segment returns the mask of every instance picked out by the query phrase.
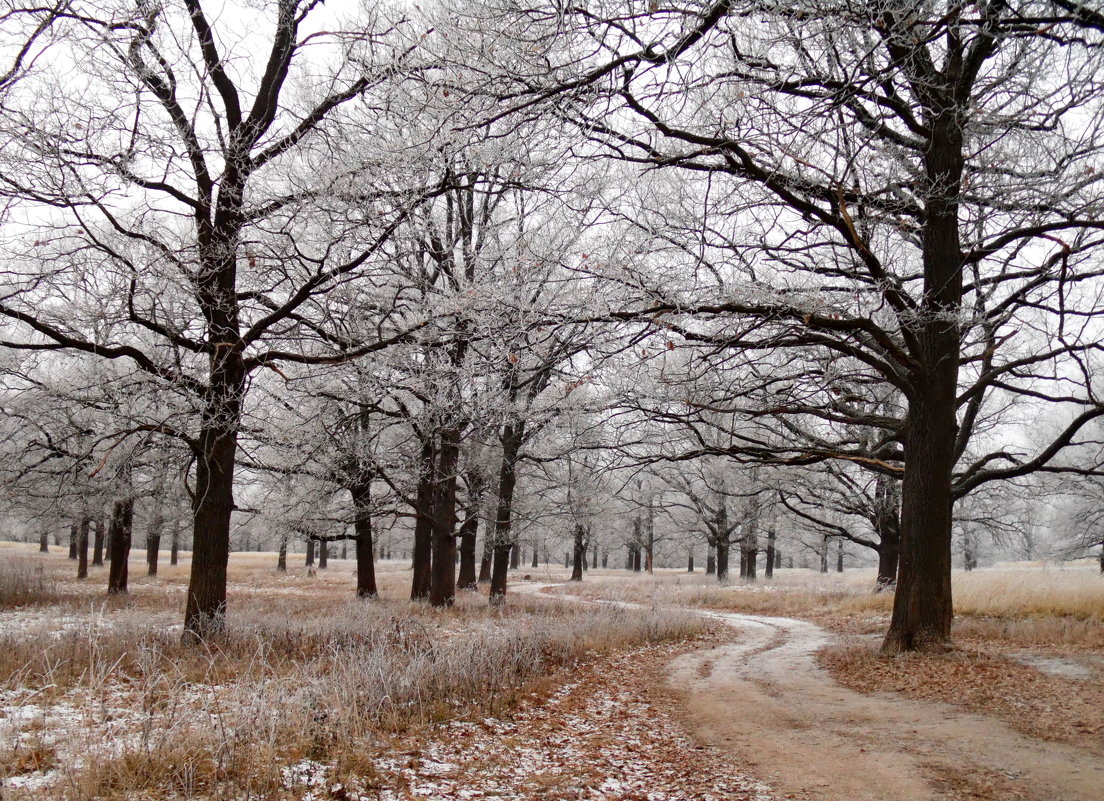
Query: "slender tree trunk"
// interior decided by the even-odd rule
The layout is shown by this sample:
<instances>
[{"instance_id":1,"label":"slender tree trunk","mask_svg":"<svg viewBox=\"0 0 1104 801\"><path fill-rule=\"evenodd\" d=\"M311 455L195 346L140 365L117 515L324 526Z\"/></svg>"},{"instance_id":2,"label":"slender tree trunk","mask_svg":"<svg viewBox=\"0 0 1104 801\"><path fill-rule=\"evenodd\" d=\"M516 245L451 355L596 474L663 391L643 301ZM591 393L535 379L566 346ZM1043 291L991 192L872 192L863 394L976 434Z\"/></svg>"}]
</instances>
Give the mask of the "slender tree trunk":
<instances>
[{"instance_id":1,"label":"slender tree trunk","mask_svg":"<svg viewBox=\"0 0 1104 801\"><path fill-rule=\"evenodd\" d=\"M608 569L609 552L604 550L602 557L602 569Z\"/></svg>"},{"instance_id":2,"label":"slender tree trunk","mask_svg":"<svg viewBox=\"0 0 1104 801\"><path fill-rule=\"evenodd\" d=\"M639 544L634 547L634 559L633 570L638 573L642 571L642 558L643 548Z\"/></svg>"},{"instance_id":3,"label":"slender tree trunk","mask_svg":"<svg viewBox=\"0 0 1104 801\"><path fill-rule=\"evenodd\" d=\"M477 514L477 507L470 507L467 512L467 516L460 528L459 535L460 566L457 584L460 589L475 590L478 585L476 570L476 548L479 520Z\"/></svg>"},{"instance_id":4,"label":"slender tree trunk","mask_svg":"<svg viewBox=\"0 0 1104 801\"><path fill-rule=\"evenodd\" d=\"M599 554L599 550L596 542L593 547L591 569L598 569Z\"/></svg>"},{"instance_id":5,"label":"slender tree trunk","mask_svg":"<svg viewBox=\"0 0 1104 801\"><path fill-rule=\"evenodd\" d=\"M774 572L776 556L776 533L773 528L769 528L767 535L767 543L766 556L764 568L764 576L767 581L772 580Z\"/></svg>"},{"instance_id":6,"label":"slender tree trunk","mask_svg":"<svg viewBox=\"0 0 1104 801\"><path fill-rule=\"evenodd\" d=\"M108 594L120 594L128 592L128 562L131 545L133 526L133 514L134 502L132 497L117 501L113 505L110 540L110 560L108 582Z\"/></svg>"},{"instance_id":7,"label":"slender tree trunk","mask_svg":"<svg viewBox=\"0 0 1104 801\"><path fill-rule=\"evenodd\" d=\"M1102 545L1099 559L1099 563L1100 573L1104 576L1104 545Z\"/></svg>"},{"instance_id":8,"label":"slender tree trunk","mask_svg":"<svg viewBox=\"0 0 1104 801\"><path fill-rule=\"evenodd\" d=\"M539 567L539 550L535 545L533 552L531 564L531 568L535 569Z\"/></svg>"},{"instance_id":9,"label":"slender tree trunk","mask_svg":"<svg viewBox=\"0 0 1104 801\"><path fill-rule=\"evenodd\" d=\"M839 538L837 541L837 561L836 570L838 574L844 572L844 546L843 539Z\"/></svg>"},{"instance_id":10,"label":"slender tree trunk","mask_svg":"<svg viewBox=\"0 0 1104 801\"><path fill-rule=\"evenodd\" d=\"M746 579L748 575L748 552L746 546L741 542L739 551L740 555L739 574L741 579Z\"/></svg>"},{"instance_id":11,"label":"slender tree trunk","mask_svg":"<svg viewBox=\"0 0 1104 801\"><path fill-rule=\"evenodd\" d=\"M280 539L277 566L277 572L286 572L287 568L287 537L285 536Z\"/></svg>"},{"instance_id":12,"label":"slender tree trunk","mask_svg":"<svg viewBox=\"0 0 1104 801\"><path fill-rule=\"evenodd\" d=\"M413 554L412 553L413 566L411 592L411 600L428 599L432 578L433 524L434 498L434 479L437 459L436 436L435 432L428 432L423 440L420 458L420 469L415 501L415 520Z\"/></svg>"},{"instance_id":13,"label":"slender tree trunk","mask_svg":"<svg viewBox=\"0 0 1104 801\"><path fill-rule=\"evenodd\" d=\"M495 605L504 603L507 587L507 572L512 542L512 506L516 483L516 464L524 439L524 423L506 424L500 436L503 451L499 474L498 497L493 535L493 549L492 572L490 588L490 602Z\"/></svg>"},{"instance_id":14,"label":"slender tree trunk","mask_svg":"<svg viewBox=\"0 0 1104 801\"><path fill-rule=\"evenodd\" d=\"M754 583L757 579L757 567L758 549L753 547L749 547L746 553L746 563L745 578L749 581Z\"/></svg>"},{"instance_id":15,"label":"slender tree trunk","mask_svg":"<svg viewBox=\"0 0 1104 801\"><path fill-rule=\"evenodd\" d=\"M828 557L829 541L827 536L823 536L819 549L818 554L820 561L820 573L824 574L828 572Z\"/></svg>"},{"instance_id":16,"label":"slender tree trunk","mask_svg":"<svg viewBox=\"0 0 1104 801\"><path fill-rule=\"evenodd\" d=\"M484 534L483 549L480 561L478 580L480 584L491 581L491 573L493 553L493 537L491 531Z\"/></svg>"},{"instance_id":17,"label":"slender tree trunk","mask_svg":"<svg viewBox=\"0 0 1104 801\"><path fill-rule=\"evenodd\" d=\"M161 498L157 497L154 501L155 505L149 525L146 538L146 559L148 576L157 576L159 551L162 530L164 523L164 518L161 505Z\"/></svg>"},{"instance_id":18,"label":"slender tree trunk","mask_svg":"<svg viewBox=\"0 0 1104 801\"><path fill-rule=\"evenodd\" d=\"M510 569L515 570L519 569L521 560L520 545L519 543L514 543L511 549L510 560Z\"/></svg>"},{"instance_id":19,"label":"slender tree trunk","mask_svg":"<svg viewBox=\"0 0 1104 801\"><path fill-rule=\"evenodd\" d=\"M716 560L714 547L710 545L707 550L706 575L716 575Z\"/></svg>"},{"instance_id":20,"label":"slender tree trunk","mask_svg":"<svg viewBox=\"0 0 1104 801\"><path fill-rule=\"evenodd\" d=\"M314 566L315 562L315 541L308 536L306 541L305 566L309 568Z\"/></svg>"},{"instance_id":21,"label":"slender tree trunk","mask_svg":"<svg viewBox=\"0 0 1104 801\"><path fill-rule=\"evenodd\" d=\"M68 559L76 561L78 558L78 552L79 524L73 524L70 526L69 549Z\"/></svg>"},{"instance_id":22,"label":"slender tree trunk","mask_svg":"<svg viewBox=\"0 0 1104 801\"><path fill-rule=\"evenodd\" d=\"M41 532L39 539L39 553L49 553L49 536L48 532Z\"/></svg>"},{"instance_id":23,"label":"slender tree trunk","mask_svg":"<svg viewBox=\"0 0 1104 801\"><path fill-rule=\"evenodd\" d=\"M180 534L180 525L178 521L174 520L172 528L170 551L170 566L177 566L179 558ZM285 541L285 549L286 547L286 539Z\"/></svg>"},{"instance_id":24,"label":"slender tree trunk","mask_svg":"<svg viewBox=\"0 0 1104 801\"><path fill-rule=\"evenodd\" d=\"M694 556L692 551L688 555L688 568L687 573L694 573L695 571L694 560Z\"/></svg>"},{"instance_id":25,"label":"slender tree trunk","mask_svg":"<svg viewBox=\"0 0 1104 801\"><path fill-rule=\"evenodd\" d=\"M89 535L91 524L91 519L87 516L83 516L78 533L78 565L77 578L82 579L87 578L88 574L89 550Z\"/></svg>"}]
</instances>

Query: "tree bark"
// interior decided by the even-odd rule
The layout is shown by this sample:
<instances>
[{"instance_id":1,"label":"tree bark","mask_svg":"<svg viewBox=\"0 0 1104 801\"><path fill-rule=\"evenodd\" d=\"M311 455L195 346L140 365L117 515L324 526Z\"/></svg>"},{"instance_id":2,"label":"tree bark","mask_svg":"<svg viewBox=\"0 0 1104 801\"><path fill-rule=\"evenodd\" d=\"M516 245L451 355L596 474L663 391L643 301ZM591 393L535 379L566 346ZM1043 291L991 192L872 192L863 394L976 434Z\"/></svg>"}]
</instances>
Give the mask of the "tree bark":
<instances>
[{"instance_id":1,"label":"tree bark","mask_svg":"<svg viewBox=\"0 0 1104 801\"><path fill-rule=\"evenodd\" d=\"M491 581L491 573L493 553L493 538L489 532L484 535L483 549L480 561L478 580L480 584Z\"/></svg>"},{"instance_id":2,"label":"tree bark","mask_svg":"<svg viewBox=\"0 0 1104 801\"><path fill-rule=\"evenodd\" d=\"M120 594L128 592L128 562L132 536L134 499L129 497L115 502L113 506L110 536L108 590L108 594Z\"/></svg>"},{"instance_id":3,"label":"tree bark","mask_svg":"<svg viewBox=\"0 0 1104 801\"><path fill-rule=\"evenodd\" d=\"M435 607L451 606L455 602L457 553L456 536L456 505L461 428L455 426L442 429L434 479L433 546L431 573L430 602Z\"/></svg>"},{"instance_id":4,"label":"tree bark","mask_svg":"<svg viewBox=\"0 0 1104 801\"><path fill-rule=\"evenodd\" d=\"M818 554L820 561L820 573L824 574L828 573L828 557L829 541L827 536L823 536L820 545Z\"/></svg>"},{"instance_id":5,"label":"tree bark","mask_svg":"<svg viewBox=\"0 0 1104 801\"><path fill-rule=\"evenodd\" d=\"M576 523L573 534L572 569L570 581L582 581L583 575L583 566L586 556L586 529L582 524Z\"/></svg>"},{"instance_id":6,"label":"tree bark","mask_svg":"<svg viewBox=\"0 0 1104 801\"><path fill-rule=\"evenodd\" d=\"M520 566L520 546L518 543L514 543L511 549L510 558L510 570L518 570Z\"/></svg>"},{"instance_id":7,"label":"tree bark","mask_svg":"<svg viewBox=\"0 0 1104 801\"><path fill-rule=\"evenodd\" d=\"M308 537L305 546L305 566L309 568L314 566L315 562L315 541Z\"/></svg>"},{"instance_id":8,"label":"tree bark","mask_svg":"<svg viewBox=\"0 0 1104 801\"><path fill-rule=\"evenodd\" d=\"M688 568L687 573L695 573L694 560L694 556L691 551L688 556Z\"/></svg>"},{"instance_id":9,"label":"tree bark","mask_svg":"<svg viewBox=\"0 0 1104 801\"><path fill-rule=\"evenodd\" d=\"M286 536L281 538L279 546L277 569L278 572L286 572L287 568L287 540Z\"/></svg>"},{"instance_id":10,"label":"tree bark","mask_svg":"<svg viewBox=\"0 0 1104 801\"><path fill-rule=\"evenodd\" d=\"M354 509L355 550L356 562L356 595L360 598L374 598L378 597L374 560L374 543L371 513L371 478L363 481L354 482L349 489Z\"/></svg>"},{"instance_id":11,"label":"tree bark","mask_svg":"<svg viewBox=\"0 0 1104 801\"><path fill-rule=\"evenodd\" d=\"M728 579L729 567L729 555L730 545L726 539L719 539L716 545L716 573L718 581L723 582Z\"/></svg>"},{"instance_id":12,"label":"tree bark","mask_svg":"<svg viewBox=\"0 0 1104 801\"><path fill-rule=\"evenodd\" d=\"M470 507L467 512L467 516L460 528L459 535L460 566L457 584L460 589L475 590L478 586L475 557L479 520L477 514L477 507ZM479 568L482 572L482 564Z\"/></svg>"},{"instance_id":13,"label":"tree bark","mask_svg":"<svg viewBox=\"0 0 1104 801\"><path fill-rule=\"evenodd\" d=\"M318 566L319 570L328 568L329 547L329 540L321 539L318 544Z\"/></svg>"},{"instance_id":14,"label":"tree bark","mask_svg":"<svg viewBox=\"0 0 1104 801\"><path fill-rule=\"evenodd\" d=\"M104 522L101 509L97 514L94 522L93 533L93 547L92 566L103 566L105 530Z\"/></svg>"},{"instance_id":15,"label":"tree bark","mask_svg":"<svg viewBox=\"0 0 1104 801\"><path fill-rule=\"evenodd\" d=\"M48 532L41 532L39 539L39 553L49 553L49 536Z\"/></svg>"},{"instance_id":16,"label":"tree bark","mask_svg":"<svg viewBox=\"0 0 1104 801\"><path fill-rule=\"evenodd\" d=\"M715 575L716 571L716 563L715 550L713 546L709 546L707 550L706 575Z\"/></svg>"},{"instance_id":17,"label":"tree bark","mask_svg":"<svg viewBox=\"0 0 1104 801\"><path fill-rule=\"evenodd\" d=\"M512 542L512 506L516 483L516 464L524 439L525 428L524 423L512 423L504 426L500 438L503 452L500 466L498 488L498 498L493 535L493 554L490 593L490 602L495 605L504 603L507 587L507 572Z\"/></svg>"},{"instance_id":18,"label":"tree bark","mask_svg":"<svg viewBox=\"0 0 1104 801\"><path fill-rule=\"evenodd\" d=\"M78 558L78 550L79 524L71 524L70 529L69 548L68 559L76 561Z\"/></svg>"},{"instance_id":19,"label":"tree bark","mask_svg":"<svg viewBox=\"0 0 1104 801\"><path fill-rule=\"evenodd\" d=\"M932 87L940 106L930 108L930 137L925 157L926 181L926 223L923 228L924 299L916 321L919 352L913 355L918 364L910 376L911 391L904 426L905 462L901 501L900 558L892 618L883 646L883 652L919 651L940 652L949 648L953 611L951 581L951 555L953 511L952 474L956 459L958 377L961 343L957 321L962 297L962 255L959 235L958 202L964 165L959 109L948 88Z\"/></svg>"},{"instance_id":20,"label":"tree bark","mask_svg":"<svg viewBox=\"0 0 1104 801\"><path fill-rule=\"evenodd\" d=\"M174 520L172 530L170 550L170 566L177 566L179 558L180 534L180 523Z\"/></svg>"},{"instance_id":21,"label":"tree bark","mask_svg":"<svg viewBox=\"0 0 1104 801\"><path fill-rule=\"evenodd\" d=\"M766 557L764 567L764 576L767 581L772 580L774 572L776 556L776 532L770 527L767 534L767 542Z\"/></svg>"},{"instance_id":22,"label":"tree bark","mask_svg":"<svg viewBox=\"0 0 1104 801\"><path fill-rule=\"evenodd\" d=\"M82 518L78 534L78 565L77 578L82 579L87 578L88 574L89 550L89 535L91 523L90 517L86 516Z\"/></svg>"},{"instance_id":23,"label":"tree bark","mask_svg":"<svg viewBox=\"0 0 1104 801\"><path fill-rule=\"evenodd\" d=\"M414 540L412 556L413 566L411 592L411 600L420 600L428 598L430 592L432 573L434 479L437 459L436 435L433 431L424 435L420 457L419 478L416 493Z\"/></svg>"}]
</instances>

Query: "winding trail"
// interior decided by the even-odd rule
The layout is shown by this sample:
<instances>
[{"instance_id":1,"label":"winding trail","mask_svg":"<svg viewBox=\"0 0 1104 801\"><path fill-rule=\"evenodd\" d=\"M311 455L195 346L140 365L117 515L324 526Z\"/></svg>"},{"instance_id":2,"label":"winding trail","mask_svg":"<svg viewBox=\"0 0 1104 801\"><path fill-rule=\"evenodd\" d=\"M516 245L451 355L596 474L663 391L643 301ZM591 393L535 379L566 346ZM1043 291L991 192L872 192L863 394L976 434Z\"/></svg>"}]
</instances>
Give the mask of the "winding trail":
<instances>
[{"instance_id":1,"label":"winding trail","mask_svg":"<svg viewBox=\"0 0 1104 801\"><path fill-rule=\"evenodd\" d=\"M738 768L771 785L777 791L816 801L934 801L973 797L963 786L963 777L989 787L982 797L1029 801L1101 801L1104 797L1104 758L1071 745L1043 741L1018 733L998 719L965 712L948 704L913 700L893 694L861 694L839 686L815 661L814 654L835 637L812 623L793 619L701 610L700 614L736 627L740 634L736 642L688 653L672 661L667 683L681 703L682 716L696 739L732 755Z\"/></svg>"}]
</instances>

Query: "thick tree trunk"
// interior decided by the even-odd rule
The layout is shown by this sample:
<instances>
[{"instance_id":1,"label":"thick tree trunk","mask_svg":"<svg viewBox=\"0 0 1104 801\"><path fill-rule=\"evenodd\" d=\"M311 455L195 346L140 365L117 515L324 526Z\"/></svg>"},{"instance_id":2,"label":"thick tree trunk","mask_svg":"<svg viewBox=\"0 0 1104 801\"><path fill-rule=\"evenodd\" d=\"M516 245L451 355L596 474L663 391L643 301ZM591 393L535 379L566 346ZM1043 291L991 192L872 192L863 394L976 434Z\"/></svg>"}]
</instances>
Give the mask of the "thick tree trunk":
<instances>
[{"instance_id":1,"label":"thick tree trunk","mask_svg":"<svg viewBox=\"0 0 1104 801\"><path fill-rule=\"evenodd\" d=\"M585 561L587 544L586 541L586 528L581 524L577 523L574 528L573 538L572 565L571 581L582 581L583 575L583 565Z\"/></svg>"},{"instance_id":2,"label":"thick tree trunk","mask_svg":"<svg viewBox=\"0 0 1104 801\"><path fill-rule=\"evenodd\" d=\"M431 432L424 435L420 457L419 478L416 493L414 539L412 557L412 569L411 600L428 599L432 578L433 524L434 478L437 459L436 434Z\"/></svg>"},{"instance_id":3,"label":"thick tree trunk","mask_svg":"<svg viewBox=\"0 0 1104 801\"><path fill-rule=\"evenodd\" d=\"M226 606L227 568L229 555L231 518L234 506L233 487L241 397L244 390L244 370L237 348L224 348L215 358L203 415L204 419L199 438L199 454L196 461L195 478L194 524L190 575L184 622L185 636L202 636L222 628ZM230 341L220 337L216 342Z\"/></svg>"},{"instance_id":4,"label":"thick tree trunk","mask_svg":"<svg viewBox=\"0 0 1104 801\"><path fill-rule=\"evenodd\" d=\"M88 574L89 550L89 535L91 524L91 519L85 515L82 519L78 533L78 565L77 578L82 579L87 578Z\"/></svg>"},{"instance_id":5,"label":"thick tree trunk","mask_svg":"<svg viewBox=\"0 0 1104 801\"><path fill-rule=\"evenodd\" d=\"M76 561L78 558L78 554L79 524L73 524L70 527L69 548L68 559Z\"/></svg>"},{"instance_id":6,"label":"thick tree trunk","mask_svg":"<svg viewBox=\"0 0 1104 801\"><path fill-rule=\"evenodd\" d=\"M688 568L687 573L694 573L695 571L694 560L694 556L692 552L688 554Z\"/></svg>"},{"instance_id":7,"label":"thick tree trunk","mask_svg":"<svg viewBox=\"0 0 1104 801\"><path fill-rule=\"evenodd\" d=\"M104 544L104 534L105 528L101 510L97 515L94 522L93 531L93 545L92 566L103 566Z\"/></svg>"},{"instance_id":8,"label":"thick tree trunk","mask_svg":"<svg viewBox=\"0 0 1104 801\"><path fill-rule=\"evenodd\" d=\"M305 554L305 566L309 568L314 566L315 562L315 541L309 537L306 541Z\"/></svg>"},{"instance_id":9,"label":"thick tree trunk","mask_svg":"<svg viewBox=\"0 0 1104 801\"><path fill-rule=\"evenodd\" d=\"M748 574L748 550L741 544L740 550L739 575L741 579L746 579Z\"/></svg>"},{"instance_id":10,"label":"thick tree trunk","mask_svg":"<svg viewBox=\"0 0 1104 801\"><path fill-rule=\"evenodd\" d=\"M904 427L905 468L901 494L900 562L892 617L882 650L887 653L916 650L938 652L948 649L953 615L951 573L953 503L952 474L956 459L958 373L961 345L958 322L962 293L962 257L959 237L958 202L964 163L962 134L954 103L945 99L946 108L932 109L931 134L925 157L927 187L923 246L924 300L917 317L918 365L910 376L911 391Z\"/></svg>"},{"instance_id":11,"label":"thick tree trunk","mask_svg":"<svg viewBox=\"0 0 1104 801\"><path fill-rule=\"evenodd\" d=\"M286 572L287 568L287 538L283 537L280 541L279 547L277 567L277 572Z\"/></svg>"},{"instance_id":12,"label":"thick tree trunk","mask_svg":"<svg viewBox=\"0 0 1104 801\"><path fill-rule=\"evenodd\" d=\"M642 558L643 548L638 545L634 547L633 555L634 559L633 567L633 571L638 573L642 571Z\"/></svg>"},{"instance_id":13,"label":"thick tree trunk","mask_svg":"<svg viewBox=\"0 0 1104 801\"><path fill-rule=\"evenodd\" d=\"M318 569L328 569L329 545L329 541L324 539L319 541L318 546Z\"/></svg>"},{"instance_id":14,"label":"thick tree trunk","mask_svg":"<svg viewBox=\"0 0 1104 801\"><path fill-rule=\"evenodd\" d=\"M433 551L431 566L430 604L437 607L450 606L455 602L457 553L456 534L456 507L461 428L454 426L441 430L440 447L436 465L434 486Z\"/></svg>"},{"instance_id":15,"label":"thick tree trunk","mask_svg":"<svg viewBox=\"0 0 1104 801\"><path fill-rule=\"evenodd\" d=\"M758 550L755 548L748 548L746 552L745 565L745 578L749 581L753 582L757 580L757 566Z\"/></svg>"},{"instance_id":16,"label":"thick tree trunk","mask_svg":"<svg viewBox=\"0 0 1104 801\"><path fill-rule=\"evenodd\" d=\"M531 568L535 569L539 567L539 551L538 547L534 546L531 564Z\"/></svg>"},{"instance_id":17,"label":"thick tree trunk","mask_svg":"<svg viewBox=\"0 0 1104 801\"><path fill-rule=\"evenodd\" d=\"M378 594L375 572L374 557L374 545L371 512L371 479L354 483L349 489L354 509L354 528L356 535L355 545L356 567L356 595L360 598L376 598Z\"/></svg>"},{"instance_id":18,"label":"thick tree trunk","mask_svg":"<svg viewBox=\"0 0 1104 801\"><path fill-rule=\"evenodd\" d=\"M39 553L49 553L49 536L48 532L41 532L39 539Z\"/></svg>"},{"instance_id":19,"label":"thick tree trunk","mask_svg":"<svg viewBox=\"0 0 1104 801\"><path fill-rule=\"evenodd\" d=\"M131 498L115 501L113 507L110 538L108 594L119 594L128 592L128 563L132 537L134 500Z\"/></svg>"},{"instance_id":20,"label":"thick tree trunk","mask_svg":"<svg viewBox=\"0 0 1104 801\"><path fill-rule=\"evenodd\" d=\"M519 569L521 559L520 544L514 543L511 549L510 560L510 569L515 570Z\"/></svg>"},{"instance_id":21,"label":"thick tree trunk","mask_svg":"<svg viewBox=\"0 0 1104 801\"><path fill-rule=\"evenodd\" d=\"M729 543L725 540L719 540L716 545L716 573L718 581L722 582L727 580L729 571L729 552L730 548Z\"/></svg>"},{"instance_id":22,"label":"thick tree trunk","mask_svg":"<svg viewBox=\"0 0 1104 801\"><path fill-rule=\"evenodd\" d=\"M772 529L768 529L766 556L764 567L764 576L767 581L772 580L775 566L776 556L776 532Z\"/></svg>"},{"instance_id":23,"label":"thick tree trunk","mask_svg":"<svg viewBox=\"0 0 1104 801\"><path fill-rule=\"evenodd\" d=\"M707 550L706 575L716 575L716 563L715 550L712 545Z\"/></svg>"},{"instance_id":24,"label":"thick tree trunk","mask_svg":"<svg viewBox=\"0 0 1104 801\"><path fill-rule=\"evenodd\" d=\"M147 576L156 576L158 571L158 565L160 541L161 535L152 533L147 533L146 546Z\"/></svg>"},{"instance_id":25,"label":"thick tree trunk","mask_svg":"<svg viewBox=\"0 0 1104 801\"><path fill-rule=\"evenodd\" d=\"M475 556L479 521L476 508L469 508L465 519L459 531L460 568L457 582L459 589L476 590L478 585L476 571L476 560Z\"/></svg>"}]
</instances>

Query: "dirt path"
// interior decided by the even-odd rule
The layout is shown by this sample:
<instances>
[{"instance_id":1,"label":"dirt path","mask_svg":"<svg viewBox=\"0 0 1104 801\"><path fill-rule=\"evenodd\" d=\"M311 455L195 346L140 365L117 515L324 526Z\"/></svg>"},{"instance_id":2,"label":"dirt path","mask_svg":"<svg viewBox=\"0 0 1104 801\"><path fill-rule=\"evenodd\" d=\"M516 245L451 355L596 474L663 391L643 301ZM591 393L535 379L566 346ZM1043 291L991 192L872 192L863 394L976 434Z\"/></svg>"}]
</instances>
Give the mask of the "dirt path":
<instances>
[{"instance_id":1,"label":"dirt path","mask_svg":"<svg viewBox=\"0 0 1104 801\"><path fill-rule=\"evenodd\" d=\"M813 624L791 619L705 612L740 629L738 642L684 655L671 662L670 686L684 703L686 721L698 739L733 754L735 764L781 791L823 801L918 801L967 798L1022 799L1033 801L1100 801L1104 796L1104 760L1078 748L1025 737L994 718L966 713L945 704L912 701L895 695L864 695L840 687L815 662L813 656L832 636Z\"/></svg>"}]
</instances>

